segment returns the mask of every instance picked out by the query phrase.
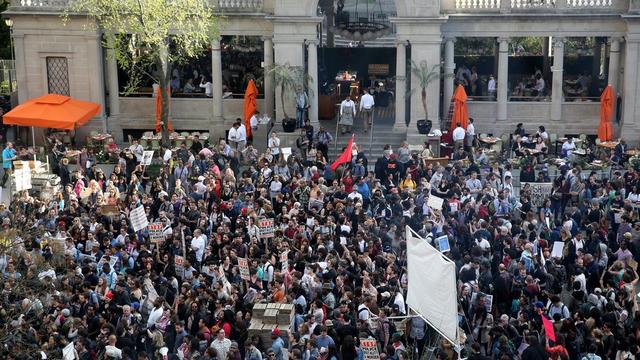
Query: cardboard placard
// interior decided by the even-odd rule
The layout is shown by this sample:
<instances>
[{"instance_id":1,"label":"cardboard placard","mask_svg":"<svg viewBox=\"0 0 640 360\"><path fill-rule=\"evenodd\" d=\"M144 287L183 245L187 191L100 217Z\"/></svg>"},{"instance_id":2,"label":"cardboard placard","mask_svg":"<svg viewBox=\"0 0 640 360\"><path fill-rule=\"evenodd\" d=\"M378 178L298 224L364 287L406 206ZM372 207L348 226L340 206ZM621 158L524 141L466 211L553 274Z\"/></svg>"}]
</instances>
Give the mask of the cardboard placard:
<instances>
[{"instance_id":1,"label":"cardboard placard","mask_svg":"<svg viewBox=\"0 0 640 360\"><path fill-rule=\"evenodd\" d=\"M238 258L238 263L240 275L242 280L250 280L250 272L247 258Z\"/></svg>"},{"instance_id":2,"label":"cardboard placard","mask_svg":"<svg viewBox=\"0 0 640 360\"><path fill-rule=\"evenodd\" d=\"M148 225L148 229L150 241L155 244L159 244L163 243L165 239L164 232L164 223L160 222L155 222Z\"/></svg>"},{"instance_id":3,"label":"cardboard placard","mask_svg":"<svg viewBox=\"0 0 640 360\"><path fill-rule=\"evenodd\" d=\"M174 263L175 267L176 275L183 279L184 275L184 257L177 255L175 256L174 257Z\"/></svg>"},{"instance_id":4,"label":"cardboard placard","mask_svg":"<svg viewBox=\"0 0 640 360\"><path fill-rule=\"evenodd\" d=\"M120 210L118 206L116 205L103 205L100 207L101 211L101 212L104 216L115 217L120 215Z\"/></svg>"},{"instance_id":5,"label":"cardboard placard","mask_svg":"<svg viewBox=\"0 0 640 360\"><path fill-rule=\"evenodd\" d=\"M274 237L275 227L274 223L274 219L272 219L262 218L258 220L258 225L260 233L260 238L265 239Z\"/></svg>"},{"instance_id":6,"label":"cardboard placard","mask_svg":"<svg viewBox=\"0 0 640 360\"><path fill-rule=\"evenodd\" d=\"M361 348L363 352L365 360L379 360L380 356L378 351L377 344L376 340L372 338L367 338L369 339L362 339L360 343L361 344Z\"/></svg>"},{"instance_id":7,"label":"cardboard placard","mask_svg":"<svg viewBox=\"0 0 640 360\"><path fill-rule=\"evenodd\" d=\"M443 236L441 236L435 239L436 243L437 244L440 251L440 252L444 253L450 251L450 246L447 234Z\"/></svg>"},{"instance_id":8,"label":"cardboard placard","mask_svg":"<svg viewBox=\"0 0 640 360\"><path fill-rule=\"evenodd\" d=\"M435 210L441 210L443 206L444 201L445 200L441 198L433 195L428 196L427 206Z\"/></svg>"},{"instance_id":9,"label":"cardboard placard","mask_svg":"<svg viewBox=\"0 0 640 360\"><path fill-rule=\"evenodd\" d=\"M552 250L551 257L556 258L562 258L563 256L563 254L564 242L560 241L555 241L557 242L554 242Z\"/></svg>"},{"instance_id":10,"label":"cardboard placard","mask_svg":"<svg viewBox=\"0 0 640 360\"><path fill-rule=\"evenodd\" d=\"M152 165L151 164L153 158L154 152L155 151L145 151L144 150L143 155L141 162L141 165L146 166Z\"/></svg>"},{"instance_id":11,"label":"cardboard placard","mask_svg":"<svg viewBox=\"0 0 640 360\"><path fill-rule=\"evenodd\" d=\"M279 257L280 259L281 266L281 270L284 272L288 269L289 265L288 258L288 253L289 251L287 250L282 252Z\"/></svg>"},{"instance_id":12,"label":"cardboard placard","mask_svg":"<svg viewBox=\"0 0 640 360\"><path fill-rule=\"evenodd\" d=\"M135 232L139 231L147 227L149 223L143 206L141 205L136 208L130 211L130 215L129 215L132 227Z\"/></svg>"}]
</instances>

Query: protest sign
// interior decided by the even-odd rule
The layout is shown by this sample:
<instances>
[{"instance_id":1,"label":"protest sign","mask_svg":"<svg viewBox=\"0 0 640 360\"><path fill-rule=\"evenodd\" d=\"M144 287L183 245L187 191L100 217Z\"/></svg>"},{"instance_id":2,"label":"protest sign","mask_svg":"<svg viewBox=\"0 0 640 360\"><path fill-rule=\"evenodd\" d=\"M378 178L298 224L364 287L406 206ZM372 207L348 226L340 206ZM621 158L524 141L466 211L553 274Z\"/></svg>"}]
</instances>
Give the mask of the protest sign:
<instances>
[{"instance_id":1,"label":"protest sign","mask_svg":"<svg viewBox=\"0 0 640 360\"><path fill-rule=\"evenodd\" d=\"M120 210L118 206L116 205L102 205L100 208L101 212L104 216L113 217L119 216L120 214Z\"/></svg>"},{"instance_id":2,"label":"protest sign","mask_svg":"<svg viewBox=\"0 0 640 360\"><path fill-rule=\"evenodd\" d=\"M31 179L31 169L27 166L20 168L16 168L14 173L15 187L17 193L24 190L28 190L32 188Z\"/></svg>"},{"instance_id":3,"label":"protest sign","mask_svg":"<svg viewBox=\"0 0 640 360\"><path fill-rule=\"evenodd\" d=\"M247 258L238 258L238 263L240 275L242 280L250 280L250 272Z\"/></svg>"},{"instance_id":4,"label":"protest sign","mask_svg":"<svg viewBox=\"0 0 640 360\"><path fill-rule=\"evenodd\" d=\"M148 226L148 220L143 206L141 204L140 206L130 211L130 219L132 227L135 232L142 230Z\"/></svg>"},{"instance_id":5,"label":"protest sign","mask_svg":"<svg viewBox=\"0 0 640 360\"><path fill-rule=\"evenodd\" d=\"M440 252L444 253L450 251L450 246L448 238L449 237L445 235L437 238L436 239L436 244L437 244L440 251Z\"/></svg>"},{"instance_id":6,"label":"protest sign","mask_svg":"<svg viewBox=\"0 0 640 360\"><path fill-rule=\"evenodd\" d=\"M274 237L275 228L274 223L274 219L272 219L262 218L258 220L258 225L260 232L260 238L265 239Z\"/></svg>"},{"instance_id":7,"label":"protest sign","mask_svg":"<svg viewBox=\"0 0 640 360\"><path fill-rule=\"evenodd\" d=\"M361 348L363 352L365 360L379 360L380 356L378 350L376 340L372 338L367 338L369 339L362 339L361 342Z\"/></svg>"},{"instance_id":8,"label":"protest sign","mask_svg":"<svg viewBox=\"0 0 640 360\"><path fill-rule=\"evenodd\" d=\"M563 257L563 253L564 243L561 241L558 241L554 242L552 250L551 257L556 258L561 258Z\"/></svg>"},{"instance_id":9,"label":"protest sign","mask_svg":"<svg viewBox=\"0 0 640 360\"><path fill-rule=\"evenodd\" d=\"M151 164L153 158L154 152L155 151L145 151L144 150L143 155L141 162L141 165L146 166L152 165Z\"/></svg>"},{"instance_id":10,"label":"protest sign","mask_svg":"<svg viewBox=\"0 0 640 360\"><path fill-rule=\"evenodd\" d=\"M486 295L485 296L485 306L488 313L491 313L492 310L493 296L488 294Z\"/></svg>"},{"instance_id":11,"label":"protest sign","mask_svg":"<svg viewBox=\"0 0 640 360\"><path fill-rule=\"evenodd\" d=\"M525 182L521 182L521 188L528 184L530 186L531 196L531 204L535 207L539 207L543 206L544 200L550 196L553 187L553 183L545 183Z\"/></svg>"},{"instance_id":12,"label":"protest sign","mask_svg":"<svg viewBox=\"0 0 640 360\"><path fill-rule=\"evenodd\" d=\"M290 147L284 147L280 149L284 158L286 162L287 161L289 156L292 154L292 148Z\"/></svg>"},{"instance_id":13,"label":"protest sign","mask_svg":"<svg viewBox=\"0 0 640 360\"><path fill-rule=\"evenodd\" d=\"M184 277L184 257L182 256L177 255L175 256L174 257L174 263L175 267L176 275L180 277L180 278Z\"/></svg>"},{"instance_id":14,"label":"protest sign","mask_svg":"<svg viewBox=\"0 0 640 360\"><path fill-rule=\"evenodd\" d=\"M441 210L443 206L444 201L445 200L441 198L433 195L430 195L427 202L427 205L431 208L435 210Z\"/></svg>"},{"instance_id":15,"label":"protest sign","mask_svg":"<svg viewBox=\"0 0 640 360\"><path fill-rule=\"evenodd\" d=\"M74 342L71 342L64 347L62 351L63 359L64 360L73 360L76 358L75 353Z\"/></svg>"},{"instance_id":16,"label":"protest sign","mask_svg":"<svg viewBox=\"0 0 640 360\"><path fill-rule=\"evenodd\" d=\"M283 272L287 270L289 266L288 257L288 252L290 251L286 250L288 251L284 251L280 254L280 258L281 268Z\"/></svg>"},{"instance_id":17,"label":"protest sign","mask_svg":"<svg viewBox=\"0 0 640 360\"><path fill-rule=\"evenodd\" d=\"M164 224L161 222L156 222L148 225L149 238L152 243L156 244L160 244L165 241L164 232Z\"/></svg>"}]
</instances>

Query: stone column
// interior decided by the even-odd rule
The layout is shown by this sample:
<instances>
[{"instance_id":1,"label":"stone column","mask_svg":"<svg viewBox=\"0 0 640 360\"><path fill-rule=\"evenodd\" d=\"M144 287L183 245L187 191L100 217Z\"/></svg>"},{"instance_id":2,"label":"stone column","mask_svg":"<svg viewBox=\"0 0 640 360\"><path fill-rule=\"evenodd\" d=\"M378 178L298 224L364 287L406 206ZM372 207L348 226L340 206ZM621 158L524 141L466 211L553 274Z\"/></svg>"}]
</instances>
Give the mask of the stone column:
<instances>
[{"instance_id":1,"label":"stone column","mask_svg":"<svg viewBox=\"0 0 640 360\"><path fill-rule=\"evenodd\" d=\"M395 132L406 132L407 128L406 123L406 41L400 41L397 43L396 64L396 75L395 98L395 120L393 130Z\"/></svg>"},{"instance_id":2,"label":"stone column","mask_svg":"<svg viewBox=\"0 0 640 360\"><path fill-rule=\"evenodd\" d=\"M28 100L29 98L29 88L27 82L27 70L26 63L24 34L20 33L12 32L15 58L15 63L17 88L18 100L20 104Z\"/></svg>"},{"instance_id":3,"label":"stone column","mask_svg":"<svg viewBox=\"0 0 640 360\"><path fill-rule=\"evenodd\" d=\"M308 73L309 77L308 82L308 95L310 104L309 113L309 117L311 124L314 128L319 129L318 108L318 70L317 47L318 43L317 39L312 41L307 41L308 57Z\"/></svg>"},{"instance_id":4,"label":"stone column","mask_svg":"<svg viewBox=\"0 0 640 360\"><path fill-rule=\"evenodd\" d=\"M620 38L610 38L609 41L610 45L609 56L608 79L608 84L612 85L615 92L619 91L618 87L619 83L620 65Z\"/></svg>"},{"instance_id":5,"label":"stone column","mask_svg":"<svg viewBox=\"0 0 640 360\"><path fill-rule=\"evenodd\" d=\"M552 98L550 119L553 121L558 121L562 119L563 84L563 68L564 46L564 38L560 37L553 38L554 43L553 48L552 89Z\"/></svg>"},{"instance_id":6,"label":"stone column","mask_svg":"<svg viewBox=\"0 0 640 360\"><path fill-rule=\"evenodd\" d=\"M211 126L211 131L213 136L213 129L217 126L223 125L224 121L223 114L222 71L220 38L216 38L212 40L212 68L211 72L213 89L212 92L213 119Z\"/></svg>"},{"instance_id":7,"label":"stone column","mask_svg":"<svg viewBox=\"0 0 640 360\"><path fill-rule=\"evenodd\" d=\"M455 68L454 55L454 50L455 38L445 38L445 48L444 71L444 84L443 103L442 108L444 111L448 111L454 90L454 74Z\"/></svg>"},{"instance_id":8,"label":"stone column","mask_svg":"<svg viewBox=\"0 0 640 360\"><path fill-rule=\"evenodd\" d=\"M496 119L500 121L506 121L508 114L507 108L508 94L508 57L509 39L501 37L502 38L498 38L499 49L498 62L497 87L497 115Z\"/></svg>"},{"instance_id":9,"label":"stone column","mask_svg":"<svg viewBox=\"0 0 640 360\"><path fill-rule=\"evenodd\" d=\"M273 68L273 41L271 37L264 37L263 39L264 43L263 48L264 46L264 58L263 60L264 64L263 68L264 74L264 100L265 106L263 111L271 118L275 116L274 112L275 90L274 78L272 73L270 72Z\"/></svg>"},{"instance_id":10,"label":"stone column","mask_svg":"<svg viewBox=\"0 0 640 360\"><path fill-rule=\"evenodd\" d=\"M107 75L109 98L109 117L115 117L119 116L120 112L119 105L119 85L118 80L117 61L113 49L107 49Z\"/></svg>"},{"instance_id":11,"label":"stone column","mask_svg":"<svg viewBox=\"0 0 640 360\"><path fill-rule=\"evenodd\" d=\"M638 100L638 60L640 57L640 42L637 38L633 38L629 36L625 40L624 76L622 97L623 103L622 108L621 135L624 139L633 144L638 144L638 120L636 114L636 103Z\"/></svg>"}]
</instances>

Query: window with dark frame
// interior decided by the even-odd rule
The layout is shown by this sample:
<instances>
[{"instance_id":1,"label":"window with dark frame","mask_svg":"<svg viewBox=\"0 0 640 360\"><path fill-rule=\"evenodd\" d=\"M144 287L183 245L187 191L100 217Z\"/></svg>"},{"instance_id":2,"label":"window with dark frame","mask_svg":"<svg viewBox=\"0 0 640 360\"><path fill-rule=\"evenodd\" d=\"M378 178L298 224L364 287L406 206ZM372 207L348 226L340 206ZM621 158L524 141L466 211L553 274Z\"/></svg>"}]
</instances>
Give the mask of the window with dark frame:
<instances>
[{"instance_id":1,"label":"window with dark frame","mask_svg":"<svg viewBox=\"0 0 640 360\"><path fill-rule=\"evenodd\" d=\"M68 69L67 57L46 57L48 92L51 94L62 94L60 95L70 96Z\"/></svg>"}]
</instances>

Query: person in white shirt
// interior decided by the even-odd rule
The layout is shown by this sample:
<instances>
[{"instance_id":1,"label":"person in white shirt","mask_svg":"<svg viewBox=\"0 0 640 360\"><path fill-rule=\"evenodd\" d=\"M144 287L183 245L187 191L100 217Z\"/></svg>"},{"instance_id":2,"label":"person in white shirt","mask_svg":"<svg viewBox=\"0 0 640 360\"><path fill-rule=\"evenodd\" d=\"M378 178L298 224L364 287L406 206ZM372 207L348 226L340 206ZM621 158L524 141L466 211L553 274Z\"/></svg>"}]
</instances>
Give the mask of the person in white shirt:
<instances>
[{"instance_id":1,"label":"person in white shirt","mask_svg":"<svg viewBox=\"0 0 640 360\"><path fill-rule=\"evenodd\" d=\"M474 119L470 118L469 117L469 122L466 131L466 145L470 151L472 147L475 139L475 134Z\"/></svg>"},{"instance_id":2,"label":"person in white shirt","mask_svg":"<svg viewBox=\"0 0 640 360\"><path fill-rule=\"evenodd\" d=\"M154 306L152 310L149 315L147 322L147 328L150 328L151 326L156 324L161 318L164 312L163 306L163 301L161 298L157 298L154 303Z\"/></svg>"},{"instance_id":3,"label":"person in white shirt","mask_svg":"<svg viewBox=\"0 0 640 360\"><path fill-rule=\"evenodd\" d=\"M196 258L201 264L203 259L206 243L206 237L202 233L200 229L195 229L193 235L191 242L191 249L195 252Z\"/></svg>"},{"instance_id":4,"label":"person in white shirt","mask_svg":"<svg viewBox=\"0 0 640 360\"><path fill-rule=\"evenodd\" d=\"M163 155L163 162L166 164L168 164L171 159L173 154L171 149L167 147L168 148L165 148Z\"/></svg>"},{"instance_id":5,"label":"person in white shirt","mask_svg":"<svg viewBox=\"0 0 640 360\"><path fill-rule=\"evenodd\" d=\"M494 75L490 75L487 87L489 97L492 102L495 98L496 94L496 82L494 77L492 76Z\"/></svg>"},{"instance_id":6,"label":"person in white shirt","mask_svg":"<svg viewBox=\"0 0 640 360\"><path fill-rule=\"evenodd\" d=\"M360 107L359 109L362 115L363 121L364 132L366 133L368 131L369 127L372 123L372 118L373 110L375 103L373 96L370 94L368 89L364 89L364 93L360 100Z\"/></svg>"},{"instance_id":7,"label":"person in white shirt","mask_svg":"<svg viewBox=\"0 0 640 360\"><path fill-rule=\"evenodd\" d=\"M246 144L246 129L241 128L241 123L238 119L229 131L228 136L228 140L230 145L235 152L234 156L239 157Z\"/></svg>"},{"instance_id":8,"label":"person in white shirt","mask_svg":"<svg viewBox=\"0 0 640 360\"><path fill-rule=\"evenodd\" d=\"M542 78L541 74L537 74L539 75L536 75L536 83L533 89L535 90L534 92L534 96L539 97L540 97L544 95L545 85L544 79Z\"/></svg>"},{"instance_id":9,"label":"person in white shirt","mask_svg":"<svg viewBox=\"0 0 640 360\"><path fill-rule=\"evenodd\" d=\"M277 136L277 135L276 131L272 132L268 142L268 147L272 156L274 161L277 161L279 157L280 153L280 140Z\"/></svg>"},{"instance_id":10,"label":"person in white shirt","mask_svg":"<svg viewBox=\"0 0 640 360\"><path fill-rule=\"evenodd\" d=\"M574 139L570 137L563 143L562 148L562 153L564 158L566 158L570 159L572 155L574 150L576 150L576 146L573 140Z\"/></svg>"},{"instance_id":11,"label":"person in white shirt","mask_svg":"<svg viewBox=\"0 0 640 360\"><path fill-rule=\"evenodd\" d=\"M455 128L452 134L452 140L454 141L455 147L456 149L460 147L463 147L466 133L465 129L462 127L460 123L457 123Z\"/></svg>"},{"instance_id":12,"label":"person in white shirt","mask_svg":"<svg viewBox=\"0 0 640 360\"><path fill-rule=\"evenodd\" d=\"M255 130L257 130L258 129L259 121L258 119L260 115L260 113L256 110L250 119L250 125L252 134Z\"/></svg>"},{"instance_id":13,"label":"person in white shirt","mask_svg":"<svg viewBox=\"0 0 640 360\"><path fill-rule=\"evenodd\" d=\"M138 140L134 139L132 144L129 149L133 153L136 158L136 159L139 164L142 160L144 152L144 148L140 145Z\"/></svg>"},{"instance_id":14,"label":"person in white shirt","mask_svg":"<svg viewBox=\"0 0 640 360\"><path fill-rule=\"evenodd\" d=\"M201 81L199 87L205 89L205 95L208 97L212 97L212 94L213 86L212 82L203 75L201 75Z\"/></svg>"}]
</instances>

